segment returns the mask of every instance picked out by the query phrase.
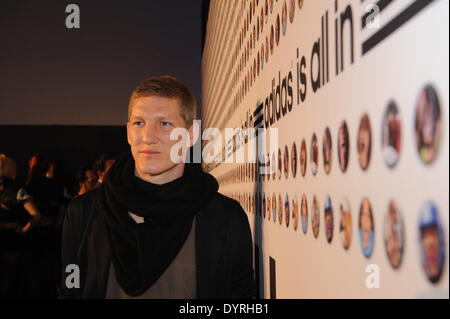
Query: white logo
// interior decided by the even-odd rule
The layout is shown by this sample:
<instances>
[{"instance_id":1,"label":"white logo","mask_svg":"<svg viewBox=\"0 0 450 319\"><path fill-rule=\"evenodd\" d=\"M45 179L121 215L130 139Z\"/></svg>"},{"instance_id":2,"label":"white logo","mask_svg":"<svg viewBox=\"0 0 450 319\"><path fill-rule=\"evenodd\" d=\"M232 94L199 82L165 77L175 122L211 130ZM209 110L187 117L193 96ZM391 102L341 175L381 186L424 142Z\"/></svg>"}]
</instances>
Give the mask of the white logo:
<instances>
[{"instance_id":1,"label":"white logo","mask_svg":"<svg viewBox=\"0 0 450 319\"><path fill-rule=\"evenodd\" d=\"M67 28L69 29L76 28L80 28L80 10L78 5L74 4L69 4L68 6L67 4L65 11L66 13L70 13L66 18L65 23Z\"/></svg>"},{"instance_id":2,"label":"white logo","mask_svg":"<svg viewBox=\"0 0 450 319\"><path fill-rule=\"evenodd\" d=\"M373 4L368 4L366 8L366 13L370 13L366 18L366 24L367 28L374 29L380 28L380 18L379 13L380 15L380 10L378 6L377 5L372 3Z\"/></svg>"},{"instance_id":3,"label":"white logo","mask_svg":"<svg viewBox=\"0 0 450 319\"><path fill-rule=\"evenodd\" d=\"M65 283L67 288L69 289L76 288L80 288L80 270L78 265L74 264L70 264L66 266L65 271L65 272L70 274L66 277Z\"/></svg>"},{"instance_id":4,"label":"white logo","mask_svg":"<svg viewBox=\"0 0 450 319\"><path fill-rule=\"evenodd\" d=\"M366 287L370 289L375 288L380 288L380 275L379 266L375 264L370 264L366 267L365 272L370 273L366 278Z\"/></svg>"}]
</instances>

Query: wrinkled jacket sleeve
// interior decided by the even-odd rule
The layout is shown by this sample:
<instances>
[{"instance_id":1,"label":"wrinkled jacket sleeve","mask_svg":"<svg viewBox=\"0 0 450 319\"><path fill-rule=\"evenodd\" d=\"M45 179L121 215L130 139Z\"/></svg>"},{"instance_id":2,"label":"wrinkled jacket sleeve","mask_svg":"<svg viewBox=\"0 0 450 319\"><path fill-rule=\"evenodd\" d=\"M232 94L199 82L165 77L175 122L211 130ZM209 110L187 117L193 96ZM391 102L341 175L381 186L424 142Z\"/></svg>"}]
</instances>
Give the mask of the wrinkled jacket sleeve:
<instances>
[{"instance_id":1,"label":"wrinkled jacket sleeve","mask_svg":"<svg viewBox=\"0 0 450 319\"><path fill-rule=\"evenodd\" d=\"M236 213L233 219L232 228L229 230L233 232L232 240L234 253L232 259L231 276L231 290L232 298L243 299L250 299L254 298L256 294L255 287L255 283L253 267L253 251L251 233L249 222L246 214L238 202L234 200Z\"/></svg>"}]
</instances>

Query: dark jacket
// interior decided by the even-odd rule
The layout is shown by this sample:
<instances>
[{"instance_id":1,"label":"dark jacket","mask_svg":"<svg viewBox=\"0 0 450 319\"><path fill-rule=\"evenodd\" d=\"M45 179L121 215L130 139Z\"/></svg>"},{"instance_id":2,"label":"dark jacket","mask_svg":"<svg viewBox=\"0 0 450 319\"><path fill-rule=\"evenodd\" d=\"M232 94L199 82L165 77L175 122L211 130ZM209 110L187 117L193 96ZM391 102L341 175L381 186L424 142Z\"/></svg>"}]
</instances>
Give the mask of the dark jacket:
<instances>
[{"instance_id":1,"label":"dark jacket","mask_svg":"<svg viewBox=\"0 0 450 319\"><path fill-rule=\"evenodd\" d=\"M253 298L255 294L255 284L253 274L253 255L251 233L247 216L238 202L217 192L212 198L198 213L196 217L196 285L197 298L201 299L210 298ZM63 275L59 292L61 298L104 298L106 293L109 268L111 261L111 256L105 220L99 215L96 190L92 190L71 201L66 211L63 227L62 246L62 267ZM65 273L66 266L70 264L77 264L80 270L80 288L67 288L65 284L66 278L70 273Z\"/></svg>"}]
</instances>

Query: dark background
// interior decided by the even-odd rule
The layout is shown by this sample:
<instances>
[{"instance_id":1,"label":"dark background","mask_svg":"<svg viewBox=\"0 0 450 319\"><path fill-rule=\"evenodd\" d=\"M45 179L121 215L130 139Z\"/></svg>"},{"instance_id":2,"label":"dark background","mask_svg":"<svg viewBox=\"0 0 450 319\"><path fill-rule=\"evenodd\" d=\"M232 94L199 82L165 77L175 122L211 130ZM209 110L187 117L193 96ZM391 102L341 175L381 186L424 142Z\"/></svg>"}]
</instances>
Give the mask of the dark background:
<instances>
[{"instance_id":1,"label":"dark background","mask_svg":"<svg viewBox=\"0 0 450 319\"><path fill-rule=\"evenodd\" d=\"M2 0L0 6L0 153L4 153L18 162L19 173L18 180L23 183L28 159L34 153L39 152L49 159L64 161L66 170L72 171L94 161L102 152L117 155L129 149L126 139L125 127L129 95L140 81L150 76L169 74L184 82L193 92L197 99L198 107L197 118L201 113L201 55L209 1L193 0L150 1L144 0L119 1L89 0L64 1L58 0ZM80 29L67 29L65 7L71 3L77 4L80 9Z\"/></svg>"}]
</instances>

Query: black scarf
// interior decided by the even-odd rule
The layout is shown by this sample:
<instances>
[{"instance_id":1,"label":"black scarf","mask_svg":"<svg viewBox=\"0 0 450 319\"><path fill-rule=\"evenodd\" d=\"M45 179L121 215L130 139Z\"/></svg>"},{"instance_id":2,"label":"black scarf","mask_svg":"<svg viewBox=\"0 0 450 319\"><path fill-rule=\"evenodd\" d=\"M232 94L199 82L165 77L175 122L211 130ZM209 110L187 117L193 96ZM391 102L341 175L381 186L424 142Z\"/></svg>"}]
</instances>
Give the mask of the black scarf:
<instances>
[{"instance_id":1,"label":"black scarf","mask_svg":"<svg viewBox=\"0 0 450 319\"><path fill-rule=\"evenodd\" d=\"M131 153L127 153L116 161L109 171L104 181L98 191L98 198L101 216L106 220L108 231L113 264L115 269L118 282L128 295L135 296L142 294L155 283L178 254L190 232L194 216L206 201L210 199L218 190L218 184L215 178L202 170L201 164L193 163L186 163L182 177L162 185L146 182L135 176L135 163ZM144 223L137 224L128 213L129 212L144 218Z\"/></svg>"}]
</instances>

